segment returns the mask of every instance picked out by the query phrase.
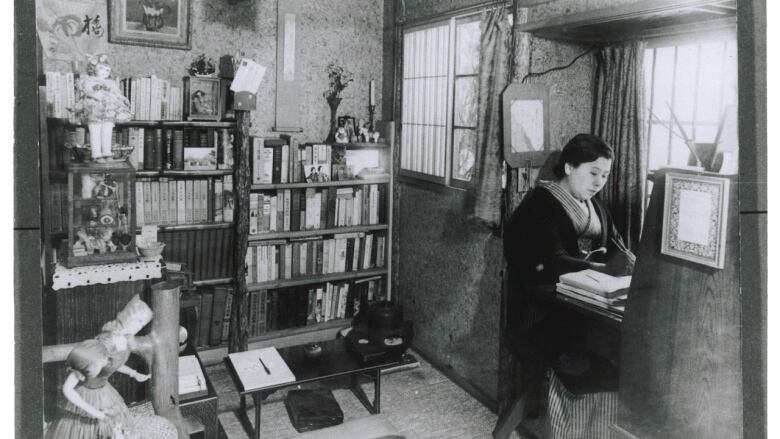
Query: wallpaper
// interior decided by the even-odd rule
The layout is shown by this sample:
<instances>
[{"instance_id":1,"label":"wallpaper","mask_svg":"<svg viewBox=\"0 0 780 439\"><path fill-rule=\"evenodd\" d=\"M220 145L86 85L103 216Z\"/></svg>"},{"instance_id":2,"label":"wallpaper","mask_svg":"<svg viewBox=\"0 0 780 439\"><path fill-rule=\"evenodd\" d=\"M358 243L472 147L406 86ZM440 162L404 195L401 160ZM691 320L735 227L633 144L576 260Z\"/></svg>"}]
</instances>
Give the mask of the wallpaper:
<instances>
[{"instance_id":1,"label":"wallpaper","mask_svg":"<svg viewBox=\"0 0 780 439\"><path fill-rule=\"evenodd\" d=\"M354 73L354 80L343 92L339 114L367 119L368 84L370 80L375 80L377 108L382 108L382 46L383 0L320 0L313 2L302 0L283 0L300 2L303 12L297 21L298 44L296 54L300 60L299 80L301 103L300 114L304 132L301 136L301 141L321 141L326 137L329 126L329 109L322 95L327 88L326 64L334 62ZM112 60L113 69L112 76L116 78L154 75L180 85L189 65L198 55L203 54L217 61L222 56L239 52L268 68L257 94L257 111L253 112L252 135L273 136L276 81L277 2L266 0L248 1L232 5L226 0L192 0L191 13L191 51L107 43L108 17L104 15L102 41L93 42L92 46L106 49ZM82 10L106 10L106 0L38 0L39 3L54 2L62 9L74 11L81 15ZM74 63L44 52L44 71L71 71ZM84 71L82 63L76 65L76 71Z\"/></svg>"}]
</instances>

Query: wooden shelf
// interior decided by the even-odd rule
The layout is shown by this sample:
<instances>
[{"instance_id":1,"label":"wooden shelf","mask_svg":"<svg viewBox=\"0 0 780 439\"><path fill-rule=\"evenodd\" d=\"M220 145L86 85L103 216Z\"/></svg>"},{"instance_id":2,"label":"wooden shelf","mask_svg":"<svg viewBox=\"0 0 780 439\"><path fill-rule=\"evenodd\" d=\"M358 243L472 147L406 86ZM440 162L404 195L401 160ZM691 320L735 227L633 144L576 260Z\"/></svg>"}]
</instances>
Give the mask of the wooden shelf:
<instances>
[{"instance_id":1,"label":"wooden shelf","mask_svg":"<svg viewBox=\"0 0 780 439\"><path fill-rule=\"evenodd\" d=\"M275 190L282 189L292 189L307 188L328 187L351 186L371 184L384 184L390 182L390 177L387 176L377 178L334 181L322 182L304 182L288 183L266 184L253 184L250 188L251 191Z\"/></svg>"},{"instance_id":2,"label":"wooden shelf","mask_svg":"<svg viewBox=\"0 0 780 439\"><path fill-rule=\"evenodd\" d=\"M207 230L229 228L233 226L233 222L224 222L220 223L214 223L192 224L161 225L158 225L158 231L179 231L202 230ZM138 227L136 231L141 232L141 227Z\"/></svg>"},{"instance_id":3,"label":"wooden shelf","mask_svg":"<svg viewBox=\"0 0 780 439\"><path fill-rule=\"evenodd\" d=\"M374 142L376 143L368 142L344 143L326 142L321 143L309 143L312 144L326 144L332 147L343 147L353 149L374 149L387 148L390 146L385 142Z\"/></svg>"},{"instance_id":4,"label":"wooden shelf","mask_svg":"<svg viewBox=\"0 0 780 439\"><path fill-rule=\"evenodd\" d=\"M388 271L388 267L379 267L372 269L346 272L304 276L291 279L281 279L257 283L247 284L247 291L253 291L281 288L316 283L320 283L347 280L380 275L386 275Z\"/></svg>"},{"instance_id":5,"label":"wooden shelf","mask_svg":"<svg viewBox=\"0 0 780 439\"><path fill-rule=\"evenodd\" d=\"M271 232L262 233L253 235L249 235L248 242L254 242L278 239L300 238L325 235L345 233L366 232L381 230L387 230L388 224L377 224L375 225L367 225L343 227L324 229L318 229L299 231Z\"/></svg>"},{"instance_id":6,"label":"wooden shelf","mask_svg":"<svg viewBox=\"0 0 780 439\"><path fill-rule=\"evenodd\" d=\"M233 169L218 169L216 170L140 170L136 171L136 177L198 177L219 176L232 175L234 171Z\"/></svg>"},{"instance_id":7,"label":"wooden shelf","mask_svg":"<svg viewBox=\"0 0 780 439\"><path fill-rule=\"evenodd\" d=\"M269 331L265 333L248 338L249 343L260 341L310 332L314 331L339 328L345 326L350 325L352 319L337 319L305 326L282 329L282 330Z\"/></svg>"},{"instance_id":8,"label":"wooden shelf","mask_svg":"<svg viewBox=\"0 0 780 439\"><path fill-rule=\"evenodd\" d=\"M209 286L220 285L232 282L233 278L218 278L214 279L208 279L191 282L195 286Z\"/></svg>"},{"instance_id":9,"label":"wooden shelf","mask_svg":"<svg viewBox=\"0 0 780 439\"><path fill-rule=\"evenodd\" d=\"M156 127L179 128L236 128L236 122L232 121L195 121L161 120L132 120L130 121L116 122L115 127ZM84 124L74 124L67 119L59 118L47 117L47 122L52 125L59 126L74 127L84 127Z\"/></svg>"},{"instance_id":10,"label":"wooden shelf","mask_svg":"<svg viewBox=\"0 0 780 439\"><path fill-rule=\"evenodd\" d=\"M515 25L515 31L526 32L545 38L581 42L599 42L606 43L641 38L645 39L654 37L678 35L696 32L729 30L736 28L736 0L646 0L633 3L572 14Z\"/></svg>"}]
</instances>

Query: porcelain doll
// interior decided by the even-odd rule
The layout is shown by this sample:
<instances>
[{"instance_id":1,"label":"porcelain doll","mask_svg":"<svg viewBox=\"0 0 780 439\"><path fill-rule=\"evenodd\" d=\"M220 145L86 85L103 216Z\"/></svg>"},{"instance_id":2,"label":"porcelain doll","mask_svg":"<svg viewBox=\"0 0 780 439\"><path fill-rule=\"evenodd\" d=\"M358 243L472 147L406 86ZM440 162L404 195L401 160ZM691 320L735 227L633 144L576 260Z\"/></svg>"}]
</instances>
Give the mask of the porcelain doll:
<instances>
[{"instance_id":1,"label":"porcelain doll","mask_svg":"<svg viewBox=\"0 0 780 439\"><path fill-rule=\"evenodd\" d=\"M125 121L131 118L130 104L127 98L123 96L115 80L110 78L111 68L106 54L95 56L87 56L87 75L81 77L77 85L76 103L72 112L89 126L89 139L92 155L92 159L98 162L105 162L113 158L112 149L112 134L115 121Z\"/></svg>"},{"instance_id":2,"label":"porcelain doll","mask_svg":"<svg viewBox=\"0 0 780 439\"><path fill-rule=\"evenodd\" d=\"M147 381L152 375L139 373L125 364L136 345L135 334L152 319L152 310L136 295L117 315L116 319L103 325L103 332L95 338L83 341L75 346L66 359L70 372L62 388L66 401L62 409L63 415L54 421L47 431L46 438L81 439L109 439L176 438L176 427L166 419L158 416L148 416L134 417L119 394L107 380L115 372L123 373L140 382Z\"/></svg>"}]
</instances>

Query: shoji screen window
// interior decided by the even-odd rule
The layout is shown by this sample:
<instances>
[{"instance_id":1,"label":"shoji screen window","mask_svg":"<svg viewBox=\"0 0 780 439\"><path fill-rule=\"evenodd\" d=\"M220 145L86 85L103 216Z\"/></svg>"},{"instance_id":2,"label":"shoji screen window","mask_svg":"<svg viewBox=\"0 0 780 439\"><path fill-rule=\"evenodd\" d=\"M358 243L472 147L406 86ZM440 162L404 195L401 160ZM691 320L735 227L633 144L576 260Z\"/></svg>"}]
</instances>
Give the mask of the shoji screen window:
<instances>
[{"instance_id":1,"label":"shoji screen window","mask_svg":"<svg viewBox=\"0 0 780 439\"><path fill-rule=\"evenodd\" d=\"M462 187L471 181L476 148L477 78L479 66L479 51L480 25L478 14L405 30L404 36L401 147L401 174L447 185Z\"/></svg>"}]
</instances>

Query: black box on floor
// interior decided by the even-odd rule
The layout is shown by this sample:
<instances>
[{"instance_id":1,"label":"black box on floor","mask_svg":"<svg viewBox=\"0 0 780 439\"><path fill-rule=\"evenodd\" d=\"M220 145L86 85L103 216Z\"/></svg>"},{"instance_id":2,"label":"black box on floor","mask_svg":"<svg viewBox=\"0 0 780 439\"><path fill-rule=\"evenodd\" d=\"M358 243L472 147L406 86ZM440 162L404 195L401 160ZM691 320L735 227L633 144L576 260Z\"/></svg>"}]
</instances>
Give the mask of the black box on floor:
<instances>
[{"instance_id":1,"label":"black box on floor","mask_svg":"<svg viewBox=\"0 0 780 439\"><path fill-rule=\"evenodd\" d=\"M285 405L292 425L299 433L309 431L340 424L343 422L343 412L329 389L303 389L289 391L285 400Z\"/></svg>"}]
</instances>

